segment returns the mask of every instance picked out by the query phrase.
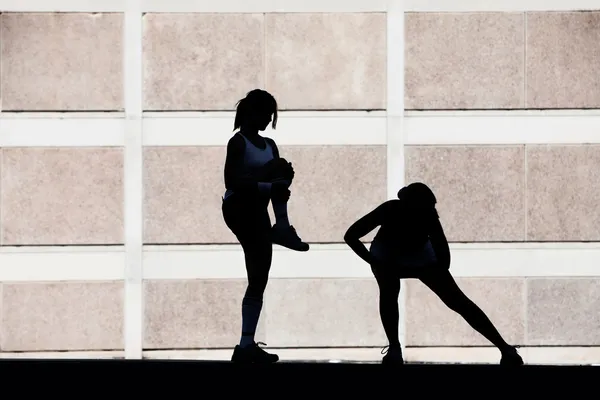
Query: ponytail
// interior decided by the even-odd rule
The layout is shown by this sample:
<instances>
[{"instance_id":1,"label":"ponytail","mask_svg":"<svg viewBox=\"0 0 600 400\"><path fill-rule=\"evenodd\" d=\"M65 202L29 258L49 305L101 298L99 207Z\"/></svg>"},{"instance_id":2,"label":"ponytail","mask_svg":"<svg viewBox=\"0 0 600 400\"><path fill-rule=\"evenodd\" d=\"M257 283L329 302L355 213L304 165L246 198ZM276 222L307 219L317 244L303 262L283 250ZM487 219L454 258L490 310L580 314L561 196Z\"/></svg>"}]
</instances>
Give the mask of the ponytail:
<instances>
[{"instance_id":1,"label":"ponytail","mask_svg":"<svg viewBox=\"0 0 600 400\"><path fill-rule=\"evenodd\" d=\"M244 98L240 100L239 100L237 104L236 105L236 113L234 123L234 131L240 129L243 122L246 117L247 109L247 100L248 99Z\"/></svg>"}]
</instances>

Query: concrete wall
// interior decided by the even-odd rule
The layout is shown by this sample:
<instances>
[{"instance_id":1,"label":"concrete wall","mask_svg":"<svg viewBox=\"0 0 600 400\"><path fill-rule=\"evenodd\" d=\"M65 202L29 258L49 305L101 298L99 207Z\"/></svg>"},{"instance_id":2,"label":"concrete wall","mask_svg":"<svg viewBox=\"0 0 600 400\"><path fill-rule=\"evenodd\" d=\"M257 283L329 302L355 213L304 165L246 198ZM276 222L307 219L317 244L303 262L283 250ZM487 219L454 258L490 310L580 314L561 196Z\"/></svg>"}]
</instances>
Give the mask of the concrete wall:
<instances>
[{"instance_id":1,"label":"concrete wall","mask_svg":"<svg viewBox=\"0 0 600 400\"><path fill-rule=\"evenodd\" d=\"M573 2L554 1L540 9L534 1L520 1L494 9L463 0L450 9L441 0L422 7L418 1L398 2L371 1L287 2L280 13L266 4L154 1L83 5L59 0L21 4L7 1L1 14L0 135L0 351L125 350L129 357L138 357L142 349L231 348L239 339L241 302L245 283L242 254L222 220L220 209L225 144L231 135L234 103L253 87L262 87L276 95L283 113L277 130L270 133L297 170L290 210L292 222L314 250L305 255L277 249L258 337L273 347L375 347L387 344L377 313L377 288L368 268L341 243L344 231L354 220L394 194L405 181L423 180L438 193L440 215L454 252L453 269L460 285L489 315L509 341L524 346L599 346L600 269L600 172L600 58L600 11L572 12ZM410 281L402 289L404 344L410 347L485 346L489 345L418 282Z\"/></svg>"}]
</instances>

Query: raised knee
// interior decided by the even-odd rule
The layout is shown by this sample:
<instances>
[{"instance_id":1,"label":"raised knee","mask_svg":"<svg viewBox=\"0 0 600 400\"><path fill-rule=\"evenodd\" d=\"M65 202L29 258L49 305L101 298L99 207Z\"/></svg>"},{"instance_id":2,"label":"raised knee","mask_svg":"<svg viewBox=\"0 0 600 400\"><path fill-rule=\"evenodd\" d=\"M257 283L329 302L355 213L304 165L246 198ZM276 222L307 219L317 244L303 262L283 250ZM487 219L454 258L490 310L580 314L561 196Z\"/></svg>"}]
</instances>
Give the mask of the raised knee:
<instances>
[{"instance_id":1,"label":"raised knee","mask_svg":"<svg viewBox=\"0 0 600 400\"><path fill-rule=\"evenodd\" d=\"M294 177L294 171L292 166L290 162L283 158L278 158L273 160L270 169L270 177L274 180L279 180L283 179L289 182L288 184L290 184Z\"/></svg>"}]
</instances>

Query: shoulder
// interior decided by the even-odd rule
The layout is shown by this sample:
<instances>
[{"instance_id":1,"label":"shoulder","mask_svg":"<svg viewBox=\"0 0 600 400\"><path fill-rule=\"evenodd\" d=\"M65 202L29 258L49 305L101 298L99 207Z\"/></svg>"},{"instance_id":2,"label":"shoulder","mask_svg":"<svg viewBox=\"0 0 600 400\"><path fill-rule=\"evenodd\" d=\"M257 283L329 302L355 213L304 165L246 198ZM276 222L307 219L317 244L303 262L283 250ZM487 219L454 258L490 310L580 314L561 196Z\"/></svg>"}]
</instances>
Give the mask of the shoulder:
<instances>
[{"instance_id":1,"label":"shoulder","mask_svg":"<svg viewBox=\"0 0 600 400\"><path fill-rule=\"evenodd\" d=\"M382 216L384 218L390 217L396 213L397 213L400 207L400 200L394 199L390 200L388 200L380 204L374 211L378 214Z\"/></svg>"},{"instance_id":2,"label":"shoulder","mask_svg":"<svg viewBox=\"0 0 600 400\"><path fill-rule=\"evenodd\" d=\"M275 140L269 137L265 136L263 136L263 137L268 144L272 147L277 148L277 146Z\"/></svg>"},{"instance_id":3,"label":"shoulder","mask_svg":"<svg viewBox=\"0 0 600 400\"><path fill-rule=\"evenodd\" d=\"M279 150L277 146L275 141L272 138L264 136L263 137L268 145L271 149L275 158L279 158L280 157Z\"/></svg>"},{"instance_id":4,"label":"shoulder","mask_svg":"<svg viewBox=\"0 0 600 400\"><path fill-rule=\"evenodd\" d=\"M240 134L236 133L229 139L227 144L226 151L226 156L227 160L238 159L243 156L246 150L246 144L244 138Z\"/></svg>"},{"instance_id":5,"label":"shoulder","mask_svg":"<svg viewBox=\"0 0 600 400\"><path fill-rule=\"evenodd\" d=\"M399 199L392 199L384 202L379 206L386 210L393 211L397 210L400 208L401 202Z\"/></svg>"},{"instance_id":6,"label":"shoulder","mask_svg":"<svg viewBox=\"0 0 600 400\"><path fill-rule=\"evenodd\" d=\"M239 133L235 133L228 141L227 147L229 148L233 148L237 149L245 147L245 143L244 139Z\"/></svg>"}]
</instances>

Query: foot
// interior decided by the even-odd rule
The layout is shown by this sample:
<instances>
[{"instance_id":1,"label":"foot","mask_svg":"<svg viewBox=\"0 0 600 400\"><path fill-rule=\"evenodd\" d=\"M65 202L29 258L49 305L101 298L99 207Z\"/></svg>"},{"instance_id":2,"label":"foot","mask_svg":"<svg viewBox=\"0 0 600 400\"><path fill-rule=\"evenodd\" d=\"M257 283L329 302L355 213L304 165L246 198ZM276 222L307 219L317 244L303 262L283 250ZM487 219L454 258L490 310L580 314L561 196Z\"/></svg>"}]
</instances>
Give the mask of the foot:
<instances>
[{"instance_id":1,"label":"foot","mask_svg":"<svg viewBox=\"0 0 600 400\"><path fill-rule=\"evenodd\" d=\"M275 224L272 228L272 242L281 246L294 250L298 251L305 252L309 250L309 245L303 242L297 234L295 228L292 226L282 226Z\"/></svg>"},{"instance_id":2,"label":"foot","mask_svg":"<svg viewBox=\"0 0 600 400\"><path fill-rule=\"evenodd\" d=\"M263 349L258 344L264 345L264 343L255 343L247 347L242 347L238 345L235 348L232 356L231 361L235 363L245 363L243 364L257 363L268 364L277 362L279 359L278 355L268 353Z\"/></svg>"},{"instance_id":3,"label":"foot","mask_svg":"<svg viewBox=\"0 0 600 400\"><path fill-rule=\"evenodd\" d=\"M387 346L382 350L381 354L385 354L382 360L382 364L387 365L403 365L404 363L401 347L395 347Z\"/></svg>"},{"instance_id":4,"label":"foot","mask_svg":"<svg viewBox=\"0 0 600 400\"><path fill-rule=\"evenodd\" d=\"M507 366L522 366L524 363L522 357L518 353L516 348L511 346L502 352L502 356L501 358L500 365Z\"/></svg>"}]
</instances>

